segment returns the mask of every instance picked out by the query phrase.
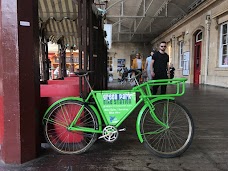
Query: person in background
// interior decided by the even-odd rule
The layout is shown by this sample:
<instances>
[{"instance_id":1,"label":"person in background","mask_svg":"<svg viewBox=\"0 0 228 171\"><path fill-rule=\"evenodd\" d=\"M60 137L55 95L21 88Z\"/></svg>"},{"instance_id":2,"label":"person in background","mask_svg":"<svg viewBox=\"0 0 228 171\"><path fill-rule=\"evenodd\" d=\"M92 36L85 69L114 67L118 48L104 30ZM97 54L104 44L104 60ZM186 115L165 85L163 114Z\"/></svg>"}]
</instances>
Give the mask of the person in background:
<instances>
[{"instance_id":1,"label":"person in background","mask_svg":"<svg viewBox=\"0 0 228 171\"><path fill-rule=\"evenodd\" d=\"M133 59L132 68L133 69L140 70L138 71L142 72L144 68L143 61L142 61L140 53L137 53L136 56L137 57ZM137 79L139 82L143 80L142 79L141 77Z\"/></svg>"},{"instance_id":2,"label":"person in background","mask_svg":"<svg viewBox=\"0 0 228 171\"><path fill-rule=\"evenodd\" d=\"M152 58L151 67L151 74L154 80L165 79L171 78L170 77L169 61L169 57L167 53L165 52L166 48L166 42L164 41L160 42L159 51L155 53L154 54ZM166 94L166 85L161 85L161 94ZM157 89L158 91L159 86L153 86L153 94L157 94Z\"/></svg>"},{"instance_id":3,"label":"person in background","mask_svg":"<svg viewBox=\"0 0 228 171\"><path fill-rule=\"evenodd\" d=\"M70 70L68 69L66 70L67 76L70 76Z\"/></svg>"},{"instance_id":4,"label":"person in background","mask_svg":"<svg viewBox=\"0 0 228 171\"><path fill-rule=\"evenodd\" d=\"M57 79L59 75L59 65L54 71L54 79Z\"/></svg>"},{"instance_id":5,"label":"person in background","mask_svg":"<svg viewBox=\"0 0 228 171\"><path fill-rule=\"evenodd\" d=\"M170 79L173 79L174 78L174 74L175 68L174 69L173 64L170 64Z\"/></svg>"},{"instance_id":6,"label":"person in background","mask_svg":"<svg viewBox=\"0 0 228 171\"><path fill-rule=\"evenodd\" d=\"M142 61L140 53L137 53L136 56L137 57L133 59L132 68L132 69L136 69L141 71L142 72L144 66L143 65L143 61Z\"/></svg>"},{"instance_id":7,"label":"person in background","mask_svg":"<svg viewBox=\"0 0 228 171\"><path fill-rule=\"evenodd\" d=\"M155 50L152 50L150 54L151 55L146 58L145 68L147 75L148 80L152 80L151 69L151 67L152 57L155 52Z\"/></svg>"}]
</instances>

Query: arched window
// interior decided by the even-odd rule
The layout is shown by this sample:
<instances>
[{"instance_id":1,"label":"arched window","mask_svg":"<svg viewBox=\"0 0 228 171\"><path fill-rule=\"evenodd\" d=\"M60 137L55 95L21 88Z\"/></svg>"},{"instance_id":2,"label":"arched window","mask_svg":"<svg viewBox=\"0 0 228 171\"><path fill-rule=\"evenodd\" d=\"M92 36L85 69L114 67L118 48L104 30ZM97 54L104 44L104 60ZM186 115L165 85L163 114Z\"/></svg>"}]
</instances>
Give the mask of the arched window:
<instances>
[{"instance_id":1,"label":"arched window","mask_svg":"<svg viewBox=\"0 0 228 171\"><path fill-rule=\"evenodd\" d=\"M179 44L179 68L183 68L184 60L184 52L183 51L184 41L180 41Z\"/></svg>"},{"instance_id":2,"label":"arched window","mask_svg":"<svg viewBox=\"0 0 228 171\"><path fill-rule=\"evenodd\" d=\"M202 31L201 31L197 33L196 36L196 42L198 42L202 41L203 36Z\"/></svg>"}]
</instances>

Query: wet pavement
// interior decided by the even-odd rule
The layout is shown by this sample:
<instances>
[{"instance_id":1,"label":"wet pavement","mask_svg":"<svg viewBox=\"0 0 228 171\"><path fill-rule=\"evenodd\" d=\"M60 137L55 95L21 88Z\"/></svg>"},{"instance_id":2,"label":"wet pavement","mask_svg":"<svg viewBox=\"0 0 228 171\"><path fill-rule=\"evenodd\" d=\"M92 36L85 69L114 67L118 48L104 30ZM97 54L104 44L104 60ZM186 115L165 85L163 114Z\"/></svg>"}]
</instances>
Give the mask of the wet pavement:
<instances>
[{"instance_id":1,"label":"wet pavement","mask_svg":"<svg viewBox=\"0 0 228 171\"><path fill-rule=\"evenodd\" d=\"M189 110L193 117L195 124L195 134L193 142L189 149L180 157L168 159L163 158L159 158L150 153L138 140L135 129L135 124L138 110L133 113L121 126L127 128L126 132L120 132L118 140L113 143L108 143L102 140L98 140L94 144L86 153L78 155L61 155L56 153L49 148L47 144L42 144L42 154L39 158L21 165L20 166L0 164L0 171L49 171L107 171L126 171L130 170L147 171L211 171L228 171L228 89L218 87L201 85L199 86L195 86L191 84L187 84L186 94L184 96L176 98L177 100L182 102ZM109 86L115 88L118 83L114 83Z\"/></svg>"}]
</instances>

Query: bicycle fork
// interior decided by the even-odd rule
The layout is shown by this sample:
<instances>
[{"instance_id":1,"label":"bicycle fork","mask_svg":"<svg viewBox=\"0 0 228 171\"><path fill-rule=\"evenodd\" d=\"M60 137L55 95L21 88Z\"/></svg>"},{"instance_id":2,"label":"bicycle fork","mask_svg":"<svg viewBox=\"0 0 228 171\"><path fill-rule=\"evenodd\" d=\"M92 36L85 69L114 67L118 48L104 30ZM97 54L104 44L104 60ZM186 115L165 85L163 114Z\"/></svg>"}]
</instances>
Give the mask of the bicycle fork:
<instances>
[{"instance_id":1,"label":"bicycle fork","mask_svg":"<svg viewBox=\"0 0 228 171\"><path fill-rule=\"evenodd\" d=\"M148 98L145 100L145 105L146 103L149 108L149 111L151 116L156 123L160 125L166 129L169 129L168 120L168 106L164 106L163 115L162 119L164 120L162 122L156 115L154 111L155 111L155 107L154 106L150 101ZM166 117L166 121L165 119Z\"/></svg>"},{"instance_id":2,"label":"bicycle fork","mask_svg":"<svg viewBox=\"0 0 228 171\"><path fill-rule=\"evenodd\" d=\"M144 139L143 138L143 134L158 134L170 128L168 124L168 115L167 111L169 110L166 110L167 116L166 114L167 118L167 121L165 122L161 121L156 115L154 111L155 111L155 108L151 101L147 98L144 101L145 104L141 109L137 118L136 127L136 131L140 142L143 143ZM146 111L148 107L149 108L150 116L152 117L156 124L160 125L162 127L154 131L152 131L145 133L142 134L141 130L141 126L142 116L145 111L145 109Z\"/></svg>"}]
</instances>

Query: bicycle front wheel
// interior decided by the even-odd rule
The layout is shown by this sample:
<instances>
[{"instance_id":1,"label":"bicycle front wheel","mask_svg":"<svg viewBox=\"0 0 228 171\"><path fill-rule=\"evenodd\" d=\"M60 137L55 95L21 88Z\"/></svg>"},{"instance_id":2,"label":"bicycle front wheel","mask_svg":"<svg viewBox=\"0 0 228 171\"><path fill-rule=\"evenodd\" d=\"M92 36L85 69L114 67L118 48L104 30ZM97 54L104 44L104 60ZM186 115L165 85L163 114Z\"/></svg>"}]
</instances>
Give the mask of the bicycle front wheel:
<instances>
[{"instance_id":1,"label":"bicycle front wheel","mask_svg":"<svg viewBox=\"0 0 228 171\"><path fill-rule=\"evenodd\" d=\"M89 128L98 129L98 122L96 117L92 109L87 106L83 106L82 102L75 100L65 100L55 105L49 112L45 120L44 131L46 140L51 146L54 150L60 153L65 154L79 154L84 152L91 147L97 138L97 134L93 133L84 132L78 131L70 131L67 129L74 119L78 113L81 108L84 107L76 124L77 126L81 126Z\"/></svg>"},{"instance_id":2,"label":"bicycle front wheel","mask_svg":"<svg viewBox=\"0 0 228 171\"><path fill-rule=\"evenodd\" d=\"M186 108L182 105L174 100L162 100L154 103L155 108L154 112L158 119L169 126L169 128L165 128L154 121L151 115L149 108L145 110L142 116L141 123L141 133L143 136L144 141L144 145L149 148L152 153L160 157L168 157L166 158L176 157L180 155L186 151L190 145L192 141L194 132L194 125L193 120L190 114Z\"/></svg>"}]
</instances>

